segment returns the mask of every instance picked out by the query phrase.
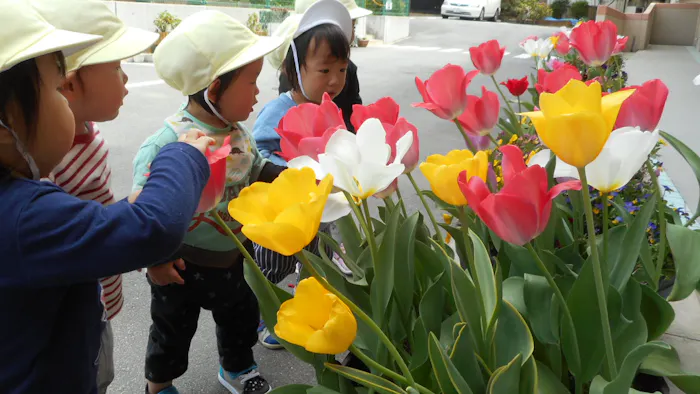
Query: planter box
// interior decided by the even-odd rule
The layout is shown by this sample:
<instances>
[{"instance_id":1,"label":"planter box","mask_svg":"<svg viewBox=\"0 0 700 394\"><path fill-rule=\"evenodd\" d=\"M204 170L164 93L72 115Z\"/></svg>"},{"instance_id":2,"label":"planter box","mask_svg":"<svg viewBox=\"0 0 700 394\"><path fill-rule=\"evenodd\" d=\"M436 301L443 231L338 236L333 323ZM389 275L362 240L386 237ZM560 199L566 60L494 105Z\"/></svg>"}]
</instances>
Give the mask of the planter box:
<instances>
[{"instance_id":1,"label":"planter box","mask_svg":"<svg viewBox=\"0 0 700 394\"><path fill-rule=\"evenodd\" d=\"M571 27L571 23L568 21L550 21L542 20L535 23L538 25L544 26L559 27Z\"/></svg>"}]
</instances>

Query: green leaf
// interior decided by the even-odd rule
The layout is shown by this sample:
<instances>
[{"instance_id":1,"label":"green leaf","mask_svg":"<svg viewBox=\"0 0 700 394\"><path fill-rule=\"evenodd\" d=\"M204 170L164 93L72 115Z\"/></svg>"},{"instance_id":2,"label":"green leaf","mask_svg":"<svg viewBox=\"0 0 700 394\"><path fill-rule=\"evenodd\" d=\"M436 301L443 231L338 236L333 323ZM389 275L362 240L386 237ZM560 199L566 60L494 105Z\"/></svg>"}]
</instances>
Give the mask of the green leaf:
<instances>
[{"instance_id":1,"label":"green leaf","mask_svg":"<svg viewBox=\"0 0 700 394\"><path fill-rule=\"evenodd\" d=\"M496 280L492 266L490 255L480 238L470 229L469 234L473 245L474 255L474 264L477 272L471 274L478 281L484 308L486 320L490 326L492 321L496 318L497 307L500 300L498 294Z\"/></svg>"},{"instance_id":2,"label":"green leaf","mask_svg":"<svg viewBox=\"0 0 700 394\"><path fill-rule=\"evenodd\" d=\"M693 171L698 182L700 185L700 157L690 148L681 141L675 137L663 131L660 132L663 139L669 143L686 161L690 166ZM700 211L700 200L695 210L695 212Z\"/></svg>"},{"instance_id":3,"label":"green leaf","mask_svg":"<svg viewBox=\"0 0 700 394\"><path fill-rule=\"evenodd\" d=\"M428 333L440 334L445 300L444 290L440 282L439 279L435 282L428 288L420 302L419 309L420 315L419 319L423 320L423 325Z\"/></svg>"},{"instance_id":4,"label":"green leaf","mask_svg":"<svg viewBox=\"0 0 700 394\"><path fill-rule=\"evenodd\" d=\"M648 335L646 323L644 317L640 311L642 291L638 282L632 279L625 288L622 298L622 302L623 308L622 313L625 318L630 321L614 339L613 344L614 353L618 368L622 367L622 363L626 356L639 346L647 342Z\"/></svg>"},{"instance_id":5,"label":"green leaf","mask_svg":"<svg viewBox=\"0 0 700 394\"><path fill-rule=\"evenodd\" d=\"M624 224L625 223L631 223L633 219L633 216L629 213L625 207L624 200L618 195L611 201L610 201L615 208L623 219Z\"/></svg>"},{"instance_id":6,"label":"green leaf","mask_svg":"<svg viewBox=\"0 0 700 394\"><path fill-rule=\"evenodd\" d=\"M681 367L679 358L676 350L671 347L670 348L657 351L647 357L642 363L639 371L658 376L662 376L666 377L685 393L700 393L700 376L684 372Z\"/></svg>"},{"instance_id":7,"label":"green leaf","mask_svg":"<svg viewBox=\"0 0 700 394\"><path fill-rule=\"evenodd\" d=\"M402 316L409 316L410 313L414 294L415 272L415 242L417 229L421 222L420 214L416 212L408 217L400 227L396 241L396 245L394 269L394 290L397 304L402 311ZM400 208L395 210L400 212Z\"/></svg>"},{"instance_id":8,"label":"green leaf","mask_svg":"<svg viewBox=\"0 0 700 394\"><path fill-rule=\"evenodd\" d=\"M415 369L424 364L428 359L428 335L422 319L419 318L415 320L412 332L413 341L412 353L410 363L410 368Z\"/></svg>"},{"instance_id":9,"label":"green leaf","mask_svg":"<svg viewBox=\"0 0 700 394\"><path fill-rule=\"evenodd\" d=\"M309 385L299 384L291 384L276 388L269 392L269 394L306 394L308 389L313 387Z\"/></svg>"},{"instance_id":10,"label":"green leaf","mask_svg":"<svg viewBox=\"0 0 700 394\"><path fill-rule=\"evenodd\" d=\"M648 336L648 340L654 340L660 338L667 330L675 318L675 312L671 304L654 290L647 285L640 285L642 294L641 303L641 312L647 324Z\"/></svg>"},{"instance_id":11,"label":"green leaf","mask_svg":"<svg viewBox=\"0 0 700 394\"><path fill-rule=\"evenodd\" d=\"M503 248L511 263L511 271L510 276L513 276L513 268L517 268L518 276L522 276L526 273L536 275L540 273L539 269L530 252L524 247L508 243L504 243Z\"/></svg>"},{"instance_id":12,"label":"green leaf","mask_svg":"<svg viewBox=\"0 0 700 394\"><path fill-rule=\"evenodd\" d=\"M339 243L329 235L319 230L318 235L322 244L319 245L319 251L325 254L325 245L330 246L333 250L336 253L341 257L346 265L352 272L353 278L349 282L360 285L367 285L367 282L365 278L365 274L363 270L348 254L344 252Z\"/></svg>"},{"instance_id":13,"label":"green leaf","mask_svg":"<svg viewBox=\"0 0 700 394\"><path fill-rule=\"evenodd\" d=\"M436 194L429 190L422 190L421 193L425 196L431 199L436 205L440 209L446 211L452 215L456 217L459 215L457 207L446 203L439 198Z\"/></svg>"},{"instance_id":14,"label":"green leaf","mask_svg":"<svg viewBox=\"0 0 700 394\"><path fill-rule=\"evenodd\" d=\"M467 260L466 249L463 239L462 229L442 223L438 224L452 236L455 241L456 250L459 260L462 264L466 264Z\"/></svg>"},{"instance_id":15,"label":"green leaf","mask_svg":"<svg viewBox=\"0 0 700 394\"><path fill-rule=\"evenodd\" d=\"M656 205L656 196L652 195L645 203L633 221L625 235L619 255L616 263L613 267L610 276L610 284L620 292L622 292L633 271L638 259L642 242L647 242L647 235L646 231L652 215L655 211ZM700 279L700 270L698 279Z\"/></svg>"},{"instance_id":16,"label":"green leaf","mask_svg":"<svg viewBox=\"0 0 700 394\"><path fill-rule=\"evenodd\" d=\"M395 210L392 214L386 228L379 250L378 257L379 261L374 261L375 271L371 286L370 300L371 300L373 320L382 328L386 319L386 312L394 285L394 271L397 231L399 227L400 210Z\"/></svg>"},{"instance_id":17,"label":"green leaf","mask_svg":"<svg viewBox=\"0 0 700 394\"><path fill-rule=\"evenodd\" d=\"M524 319L517 311L514 306L506 301L502 301L503 305L500 309L500 313L496 330L495 340L496 354L496 366L499 367L508 364L519 353L526 362L534 350L534 342L532 336Z\"/></svg>"},{"instance_id":18,"label":"green leaf","mask_svg":"<svg viewBox=\"0 0 700 394\"><path fill-rule=\"evenodd\" d=\"M440 386L442 393L472 394L472 391L462 376L442 348L436 336L430 332L429 353L434 372Z\"/></svg>"},{"instance_id":19,"label":"green leaf","mask_svg":"<svg viewBox=\"0 0 700 394\"><path fill-rule=\"evenodd\" d=\"M312 387L307 390L307 394L342 394L338 392L338 391L330 389L326 387L322 386L315 386L313 387Z\"/></svg>"},{"instance_id":20,"label":"green leaf","mask_svg":"<svg viewBox=\"0 0 700 394\"><path fill-rule=\"evenodd\" d=\"M655 268L654 263L652 257L651 250L650 246L648 242L643 242L641 246L640 253L640 259L643 270L643 273L646 278L646 281L653 283L655 275Z\"/></svg>"},{"instance_id":21,"label":"green leaf","mask_svg":"<svg viewBox=\"0 0 700 394\"><path fill-rule=\"evenodd\" d=\"M515 276L506 279L503 283L503 300L507 301L512 304L523 317L528 317L528 312L524 297L524 291L525 281L523 277Z\"/></svg>"},{"instance_id":22,"label":"green leaf","mask_svg":"<svg viewBox=\"0 0 700 394\"><path fill-rule=\"evenodd\" d=\"M576 244L572 244L563 248L555 250L555 255L562 260L571 265L574 272L580 272L580 271L584 265L584 260L580 253Z\"/></svg>"},{"instance_id":23,"label":"green leaf","mask_svg":"<svg viewBox=\"0 0 700 394\"><path fill-rule=\"evenodd\" d=\"M558 333L552 332L552 317L550 312L552 305L553 290L549 285L545 277L536 275L525 274L524 283L524 301L527 307L528 317L533 333L539 341L545 344L553 344L558 343Z\"/></svg>"},{"instance_id":24,"label":"green leaf","mask_svg":"<svg viewBox=\"0 0 700 394\"><path fill-rule=\"evenodd\" d=\"M518 393L520 389L520 372L522 361L522 354L517 354L512 360L505 365L496 369L490 379L487 392L489 394L514 393Z\"/></svg>"},{"instance_id":25,"label":"green leaf","mask_svg":"<svg viewBox=\"0 0 700 394\"><path fill-rule=\"evenodd\" d=\"M543 394L571 394L568 388L562 384L558 377L545 365L537 360L537 392Z\"/></svg>"},{"instance_id":26,"label":"green leaf","mask_svg":"<svg viewBox=\"0 0 700 394\"><path fill-rule=\"evenodd\" d=\"M358 228L352 216L353 215L347 215L334 222L343 240L347 255L354 261L358 260L362 251L363 240L360 235Z\"/></svg>"},{"instance_id":27,"label":"green leaf","mask_svg":"<svg viewBox=\"0 0 700 394\"><path fill-rule=\"evenodd\" d=\"M406 392L399 386L381 377L353 368L335 364L327 363L326 362L325 367L340 375L356 382L364 386L377 391L389 394L405 394Z\"/></svg>"},{"instance_id":28,"label":"green leaf","mask_svg":"<svg viewBox=\"0 0 700 394\"><path fill-rule=\"evenodd\" d=\"M683 226L668 224L666 233L669 245L673 254L676 272L676 280L667 301L678 301L687 298L695 289L700 279L700 233L694 231Z\"/></svg>"},{"instance_id":29,"label":"green leaf","mask_svg":"<svg viewBox=\"0 0 700 394\"><path fill-rule=\"evenodd\" d=\"M562 259L557 256L550 251L543 251L539 254L545 264L549 266L553 266L558 268L559 272L565 275L575 278L578 276L569 265L565 263Z\"/></svg>"},{"instance_id":30,"label":"green leaf","mask_svg":"<svg viewBox=\"0 0 700 394\"><path fill-rule=\"evenodd\" d=\"M474 342L481 353L485 351L485 344L483 338L483 331L481 325L481 321L479 309L473 301L477 299L476 290L472 281L467 272L455 264L451 264L452 276L451 286L452 292L461 321L467 323Z\"/></svg>"},{"instance_id":31,"label":"green leaf","mask_svg":"<svg viewBox=\"0 0 700 394\"><path fill-rule=\"evenodd\" d=\"M466 323L461 322L461 318L457 312L444 319L441 325L441 329L439 338L441 344L445 349L450 348L454 344L455 340L455 329L458 324L462 325Z\"/></svg>"},{"instance_id":32,"label":"green leaf","mask_svg":"<svg viewBox=\"0 0 700 394\"><path fill-rule=\"evenodd\" d=\"M630 352L624 360L616 377L609 383L605 381L602 377L597 377L593 381L590 394L618 394L628 392L635 377L639 366L648 356L659 350L668 350L673 349L667 344L659 341L655 341L642 344Z\"/></svg>"},{"instance_id":33,"label":"green leaf","mask_svg":"<svg viewBox=\"0 0 700 394\"><path fill-rule=\"evenodd\" d=\"M472 390L477 393L482 393L486 388L486 383L478 361L476 357L476 349L466 324L461 322L450 356L451 361Z\"/></svg>"}]
</instances>

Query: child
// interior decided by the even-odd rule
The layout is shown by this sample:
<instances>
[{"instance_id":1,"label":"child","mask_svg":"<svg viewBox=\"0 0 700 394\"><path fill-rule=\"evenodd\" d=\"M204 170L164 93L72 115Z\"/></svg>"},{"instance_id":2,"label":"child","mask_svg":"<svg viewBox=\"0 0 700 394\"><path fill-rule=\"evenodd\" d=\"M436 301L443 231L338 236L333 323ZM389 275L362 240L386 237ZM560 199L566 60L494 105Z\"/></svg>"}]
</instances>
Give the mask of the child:
<instances>
[{"instance_id":1,"label":"child","mask_svg":"<svg viewBox=\"0 0 700 394\"><path fill-rule=\"evenodd\" d=\"M348 58L345 87L342 90L333 100L342 112L347 129L352 132L356 132L350 120L353 112L353 105L361 105L362 101L360 93L359 81L357 75L357 65ZM352 19L353 27L353 34L350 41L354 43L355 37L355 26L357 19L371 15L372 11L364 8L358 7L354 0L341 0L341 2L348 10ZM295 13L302 14L317 0L297 0L295 3ZM284 73L280 73L279 82L279 95L292 89Z\"/></svg>"},{"instance_id":2,"label":"child","mask_svg":"<svg viewBox=\"0 0 700 394\"><path fill-rule=\"evenodd\" d=\"M255 123L253 134L262 155L269 158L273 163L286 166L286 161L277 154L280 149L280 137L275 130L289 109L303 103L320 103L325 92L333 98L337 97L345 85L352 33L352 21L347 8L336 0L318 0L306 9L303 15L294 15L287 18L280 27L278 35L285 39L285 44L267 58L273 66L281 69L292 89L265 105ZM270 282L278 283L294 271L297 263L295 256L284 256L263 248L254 244L256 261ZM265 348L281 350L281 346L262 321L259 327L259 341ZM318 246L318 238L307 248L314 251ZM347 270L338 258L333 258L341 268Z\"/></svg>"},{"instance_id":3,"label":"child","mask_svg":"<svg viewBox=\"0 0 700 394\"><path fill-rule=\"evenodd\" d=\"M72 148L48 178L70 194L85 200L93 200L106 206L116 202L110 186L111 169L108 164L108 148L95 123L113 120L117 115L127 93L125 86L128 78L121 68L121 60L135 55L148 49L158 38L158 34L139 29L126 27L101 0L32 0L31 3L48 22L59 28L90 34L103 35L103 42L65 58L67 77L60 91L68 100L75 122L75 136ZM119 313L123 304L121 274L100 279L107 321L103 330L98 367L98 393L103 394L114 378L113 341L111 321Z\"/></svg>"},{"instance_id":4,"label":"child","mask_svg":"<svg viewBox=\"0 0 700 394\"><path fill-rule=\"evenodd\" d=\"M100 36L81 34L57 29L44 20L25 0L0 0L0 111L0 231L0 256L0 310L4 319L0 329L0 393L96 394L96 365L103 323L100 319L103 313L98 279L165 261L176 251L187 228L187 217L194 212L209 175L208 162L202 153L212 141L196 132L183 137L182 141L165 150L153 161L150 180L133 204L123 200L106 207L97 202L81 200L68 194L53 184L39 180L49 174L71 148L75 132L74 118L64 97L59 91L64 84L65 56L100 40ZM83 17L90 18L90 11L86 9Z\"/></svg>"},{"instance_id":5,"label":"child","mask_svg":"<svg viewBox=\"0 0 700 394\"><path fill-rule=\"evenodd\" d=\"M177 140L179 134L193 127L203 130L220 144L229 136L233 152L227 159L227 183L224 198L216 208L230 229L249 245L241 232L241 225L233 220L227 212L228 203L245 187L256 181L272 181L283 169L267 161L258 153L254 140L242 123L253 110L258 92L256 81L262 68L264 56L283 44L281 39L258 36L236 20L218 11L202 11L187 18L160 43L154 54L156 71L167 84L189 97L187 106L166 119L162 128L144 142L134 160L134 189L138 190L144 184L148 164L158 152ZM243 278L243 257L235 244L208 212L193 218L183 244L176 257L183 261L186 269L179 271L181 284L162 286L155 284L161 274L157 266L148 272L151 289L151 312L152 320L145 362L147 393L178 393L171 382L186 372L190 342L195 334L201 307L210 310L216 323L220 364L218 378L222 385L232 393L243 394L267 393L271 387L257 370L252 349L256 342L259 311L256 298Z\"/></svg>"}]
</instances>

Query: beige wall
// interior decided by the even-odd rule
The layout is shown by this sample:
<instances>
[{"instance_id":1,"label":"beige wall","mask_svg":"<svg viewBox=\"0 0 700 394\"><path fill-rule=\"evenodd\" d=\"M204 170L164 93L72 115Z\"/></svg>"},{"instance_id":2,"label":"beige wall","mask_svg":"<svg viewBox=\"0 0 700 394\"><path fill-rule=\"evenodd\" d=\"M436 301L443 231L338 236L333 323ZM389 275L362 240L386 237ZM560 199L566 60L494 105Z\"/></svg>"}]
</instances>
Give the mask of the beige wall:
<instances>
[{"instance_id":1,"label":"beige wall","mask_svg":"<svg viewBox=\"0 0 700 394\"><path fill-rule=\"evenodd\" d=\"M652 23L652 27L650 44L663 45L681 45L690 46L695 44L695 40L698 21L698 9L659 7L656 10Z\"/></svg>"}]
</instances>

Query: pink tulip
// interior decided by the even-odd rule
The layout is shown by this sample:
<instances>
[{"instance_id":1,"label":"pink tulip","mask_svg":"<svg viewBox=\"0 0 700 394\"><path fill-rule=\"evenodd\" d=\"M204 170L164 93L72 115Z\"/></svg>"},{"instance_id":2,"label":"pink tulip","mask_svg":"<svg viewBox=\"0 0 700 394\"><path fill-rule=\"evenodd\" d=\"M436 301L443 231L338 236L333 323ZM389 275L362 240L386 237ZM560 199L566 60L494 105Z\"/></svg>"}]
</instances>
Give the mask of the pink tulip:
<instances>
[{"instance_id":1,"label":"pink tulip","mask_svg":"<svg viewBox=\"0 0 700 394\"><path fill-rule=\"evenodd\" d=\"M659 78L646 82L641 86L636 88L635 92L623 102L615 125L615 129L628 126L637 127L644 131L652 131L656 130L664 109L669 92L668 88Z\"/></svg>"},{"instance_id":2,"label":"pink tulip","mask_svg":"<svg viewBox=\"0 0 700 394\"><path fill-rule=\"evenodd\" d=\"M622 52L623 52L629 37L624 36L626 37L618 37L616 44L613 51L612 55L616 55Z\"/></svg>"},{"instance_id":3,"label":"pink tulip","mask_svg":"<svg viewBox=\"0 0 700 394\"><path fill-rule=\"evenodd\" d=\"M607 20L602 22L590 21L583 23L572 31L570 35L570 44L577 50L582 61L587 65L593 67L597 67L603 65L609 60L618 44L617 31L617 26L611 21Z\"/></svg>"},{"instance_id":4,"label":"pink tulip","mask_svg":"<svg viewBox=\"0 0 700 394\"><path fill-rule=\"evenodd\" d=\"M483 74L488 76L492 76L499 70L505 51L505 47L501 47L497 40L491 40L474 47L470 47L470 56L474 66Z\"/></svg>"},{"instance_id":5,"label":"pink tulip","mask_svg":"<svg viewBox=\"0 0 700 394\"><path fill-rule=\"evenodd\" d=\"M424 103L414 103L413 106L427 109L440 118L448 120L454 120L460 115L466 106L467 98L467 88L472 79L478 74L477 69L466 74L464 70L461 66L449 64L432 74L425 83L416 76L415 81L416 85L423 99Z\"/></svg>"},{"instance_id":6,"label":"pink tulip","mask_svg":"<svg viewBox=\"0 0 700 394\"><path fill-rule=\"evenodd\" d=\"M571 48L569 37L563 32L559 32L554 35L557 39L555 48L556 52L563 56L567 55L570 52Z\"/></svg>"},{"instance_id":7,"label":"pink tulip","mask_svg":"<svg viewBox=\"0 0 700 394\"><path fill-rule=\"evenodd\" d=\"M396 145L399 139L409 132L413 133L413 142L410 148L402 160L405 167L404 173L409 173L417 166L419 159L419 140L417 128L403 117L399 117L400 107L391 97L384 97L376 102L367 106L359 105L354 105L351 120L353 125L357 130L367 119L376 118L381 121L386 133L386 142L392 149L391 156L389 162L393 161L396 155Z\"/></svg>"},{"instance_id":8,"label":"pink tulip","mask_svg":"<svg viewBox=\"0 0 700 394\"><path fill-rule=\"evenodd\" d=\"M555 93L565 86L570 80L575 79L581 81L582 77L579 71L576 67L569 64L566 64L551 72L541 69L538 70L538 77L535 87L538 93Z\"/></svg>"},{"instance_id":9,"label":"pink tulip","mask_svg":"<svg viewBox=\"0 0 700 394\"><path fill-rule=\"evenodd\" d=\"M230 142L230 135L224 139L222 146L213 152L208 149L204 152L210 167L210 177L202 193L196 213L205 213L215 208L219 203L223 197L226 184L226 180L227 168L226 163L232 149Z\"/></svg>"},{"instance_id":10,"label":"pink tulip","mask_svg":"<svg viewBox=\"0 0 700 394\"><path fill-rule=\"evenodd\" d=\"M519 46L524 49L525 44L526 42L531 40L536 41L538 40L538 36L536 35L532 35L528 36L519 43Z\"/></svg>"},{"instance_id":11,"label":"pink tulip","mask_svg":"<svg viewBox=\"0 0 700 394\"><path fill-rule=\"evenodd\" d=\"M287 160L306 155L316 160L319 153L323 153L329 138L335 131L346 127L341 112L328 94L324 92L322 103L318 105L313 103L307 103L291 108L281 120L276 130L281 138L280 143L281 149L280 156Z\"/></svg>"},{"instance_id":12,"label":"pink tulip","mask_svg":"<svg viewBox=\"0 0 700 394\"><path fill-rule=\"evenodd\" d=\"M522 150L514 145L507 145L499 148L503 154L502 167L504 187L498 193L492 193L480 177L471 177L467 183L466 172L460 174L458 181L461 190L467 200L469 205L484 223L503 240L520 246L524 245L541 234L545 229L549 221L553 199L563 191L568 190L579 190L582 186L578 180L561 183L548 190L548 180L546 170L538 164L528 168L523 158Z\"/></svg>"},{"instance_id":13,"label":"pink tulip","mask_svg":"<svg viewBox=\"0 0 700 394\"><path fill-rule=\"evenodd\" d=\"M457 118L468 133L481 136L487 136L498 123L500 111L500 103L497 94L493 93L482 86L482 97L468 95L468 102L466 110Z\"/></svg>"},{"instance_id":14,"label":"pink tulip","mask_svg":"<svg viewBox=\"0 0 700 394\"><path fill-rule=\"evenodd\" d=\"M398 189L398 178L396 178L387 188L373 195L374 197L383 199L389 197L395 193Z\"/></svg>"}]
</instances>

